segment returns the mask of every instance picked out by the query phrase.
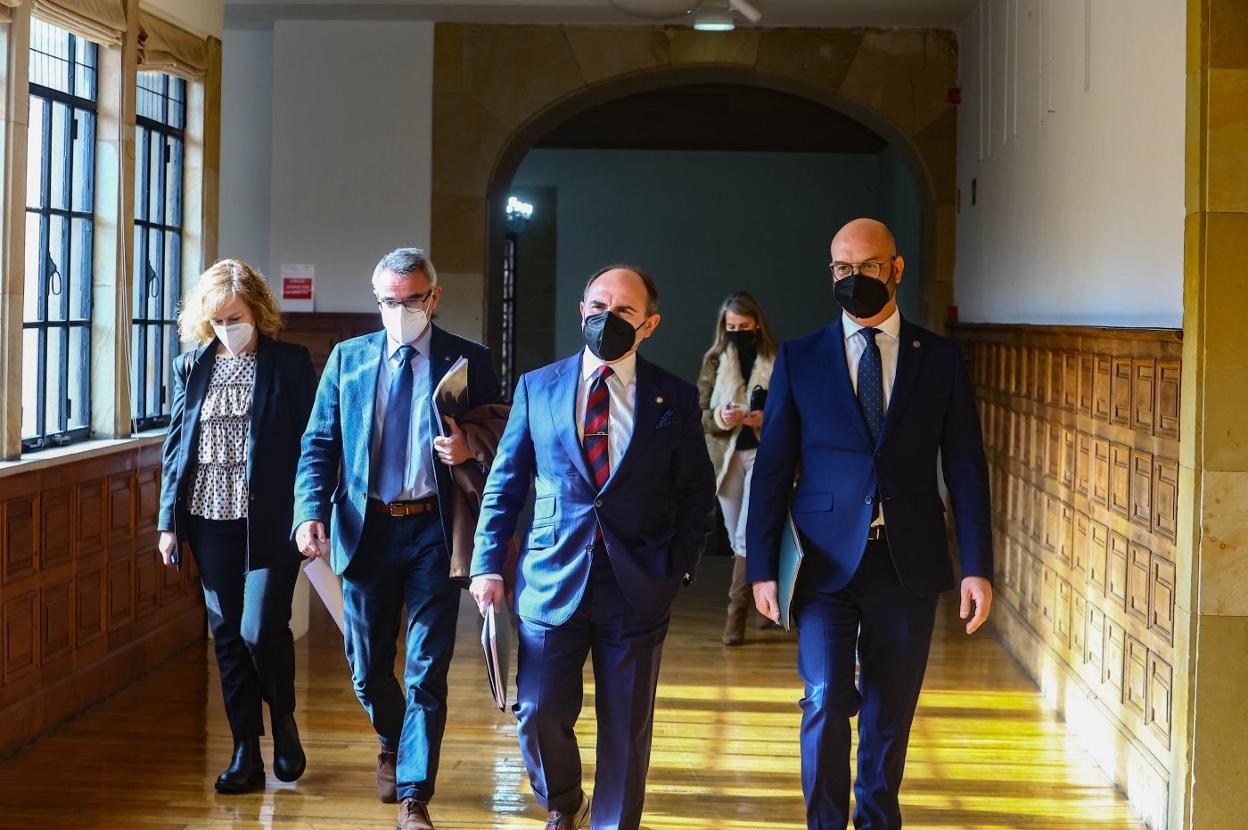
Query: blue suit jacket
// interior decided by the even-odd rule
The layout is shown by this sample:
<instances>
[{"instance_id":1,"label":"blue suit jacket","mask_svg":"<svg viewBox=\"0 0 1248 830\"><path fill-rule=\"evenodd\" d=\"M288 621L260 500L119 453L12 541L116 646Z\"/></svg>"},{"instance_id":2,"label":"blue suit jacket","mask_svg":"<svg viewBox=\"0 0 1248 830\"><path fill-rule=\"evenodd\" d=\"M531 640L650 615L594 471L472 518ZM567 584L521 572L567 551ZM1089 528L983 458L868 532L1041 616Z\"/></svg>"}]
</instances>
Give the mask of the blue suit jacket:
<instances>
[{"instance_id":1,"label":"blue suit jacket","mask_svg":"<svg viewBox=\"0 0 1248 830\"><path fill-rule=\"evenodd\" d=\"M378 374L387 339L384 330L338 343L332 351L320 381L312 414L302 440L302 454L295 483L295 508L291 536L304 521L318 520L330 527L333 570L343 574L357 549L363 528L370 481L370 448L372 444ZM450 367L463 355L469 362L468 406L472 408L500 402L499 385L485 346L433 326L430 341L430 385L422 394L429 396ZM448 468L434 459L435 480L446 544L450 551L452 535L453 484ZM440 435L433 420L432 407L426 407L428 432L432 436ZM432 444L424 450L433 455Z\"/></svg>"},{"instance_id":2,"label":"blue suit jacket","mask_svg":"<svg viewBox=\"0 0 1248 830\"><path fill-rule=\"evenodd\" d=\"M841 319L833 325L782 345L774 369L753 476L747 526L747 579L752 582L777 579L779 542L787 511L791 510L807 551L799 580L802 588L830 592L843 588L855 573L863 555L876 489L883 498L888 544L901 584L911 594L932 594L955 587L948 551L944 507L937 485L938 455L952 504L963 576L993 576L988 473L974 394L958 348L953 342L904 320L900 333L897 371L890 402L878 441L873 444L849 377Z\"/></svg>"},{"instance_id":3,"label":"blue suit jacket","mask_svg":"<svg viewBox=\"0 0 1248 830\"><path fill-rule=\"evenodd\" d=\"M298 563L302 558L290 539L288 529L293 510L293 484L300 453L300 439L307 424L315 389L315 372L307 349L299 344L281 342L261 334L256 351L256 368L247 457L249 491L248 570ZM173 531L180 546L188 541L190 487L193 483L198 454L201 409L215 365L218 340L179 356L174 360L170 424L163 450L159 529Z\"/></svg>"},{"instance_id":4,"label":"blue suit jacket","mask_svg":"<svg viewBox=\"0 0 1248 830\"><path fill-rule=\"evenodd\" d=\"M640 614L647 615L669 607L685 576L695 572L713 522L715 479L703 436L696 388L639 357L637 362L635 422L630 444L600 492L592 482L577 431L576 399L582 358L580 353L522 376L485 489L475 542L472 575L502 572L508 545L532 482L537 483L533 521L517 568L516 611L521 617L557 626L568 620L579 605L589 577L596 530L599 523L615 577L628 603Z\"/></svg>"}]
</instances>

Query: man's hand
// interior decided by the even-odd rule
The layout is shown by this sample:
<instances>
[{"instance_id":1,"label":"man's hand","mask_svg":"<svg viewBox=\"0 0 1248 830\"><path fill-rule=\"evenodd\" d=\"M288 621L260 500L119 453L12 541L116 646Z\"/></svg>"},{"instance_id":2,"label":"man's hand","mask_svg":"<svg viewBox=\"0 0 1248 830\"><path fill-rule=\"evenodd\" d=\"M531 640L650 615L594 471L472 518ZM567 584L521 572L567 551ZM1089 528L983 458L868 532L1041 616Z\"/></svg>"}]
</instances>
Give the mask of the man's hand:
<instances>
[{"instance_id":1,"label":"man's hand","mask_svg":"<svg viewBox=\"0 0 1248 830\"><path fill-rule=\"evenodd\" d=\"M775 579L770 581L756 582L752 585L753 595L758 613L777 623L780 621L780 611L778 597L778 583Z\"/></svg>"},{"instance_id":2,"label":"man's hand","mask_svg":"<svg viewBox=\"0 0 1248 830\"><path fill-rule=\"evenodd\" d=\"M480 613L485 616L487 608L491 605L495 606L496 610L503 610L505 603L503 579L481 576L472 579L469 589L470 594L476 602Z\"/></svg>"},{"instance_id":3,"label":"man's hand","mask_svg":"<svg viewBox=\"0 0 1248 830\"><path fill-rule=\"evenodd\" d=\"M163 565L168 568L173 569L177 567L177 545L176 536L173 532L165 531L159 532L158 549L161 556Z\"/></svg>"},{"instance_id":4,"label":"man's hand","mask_svg":"<svg viewBox=\"0 0 1248 830\"><path fill-rule=\"evenodd\" d=\"M746 415L745 411L732 402L729 402L722 405L719 411L719 419L729 428L734 427L743 420Z\"/></svg>"},{"instance_id":5,"label":"man's hand","mask_svg":"<svg viewBox=\"0 0 1248 830\"><path fill-rule=\"evenodd\" d=\"M321 557L328 551L328 545L325 527L322 522L311 520L302 523L296 531L296 544L301 554L310 559Z\"/></svg>"},{"instance_id":6,"label":"man's hand","mask_svg":"<svg viewBox=\"0 0 1248 830\"><path fill-rule=\"evenodd\" d=\"M452 418L445 416L444 420L450 431L450 435L446 437L436 437L433 442L436 454L441 462L448 466L456 466L473 458L466 435Z\"/></svg>"},{"instance_id":7,"label":"man's hand","mask_svg":"<svg viewBox=\"0 0 1248 830\"><path fill-rule=\"evenodd\" d=\"M763 410L756 410L750 412L742 418L742 423L746 426L756 429L761 429L763 421Z\"/></svg>"},{"instance_id":8,"label":"man's hand","mask_svg":"<svg viewBox=\"0 0 1248 830\"><path fill-rule=\"evenodd\" d=\"M970 617L970 621L966 626L967 635L973 635L984 623L988 618L992 601L992 586L988 579L981 577L967 577L962 580L961 589L960 618L966 620ZM974 616L971 617L971 603L974 602Z\"/></svg>"}]
</instances>

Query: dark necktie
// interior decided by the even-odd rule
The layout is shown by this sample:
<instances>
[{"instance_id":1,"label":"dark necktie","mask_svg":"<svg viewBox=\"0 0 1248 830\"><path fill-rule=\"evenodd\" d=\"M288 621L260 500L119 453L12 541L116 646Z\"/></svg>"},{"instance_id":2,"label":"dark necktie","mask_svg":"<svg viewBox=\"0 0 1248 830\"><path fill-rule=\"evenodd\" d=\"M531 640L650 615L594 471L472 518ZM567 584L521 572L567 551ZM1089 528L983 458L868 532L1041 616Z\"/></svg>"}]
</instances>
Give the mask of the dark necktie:
<instances>
[{"instance_id":1,"label":"dark necktie","mask_svg":"<svg viewBox=\"0 0 1248 830\"><path fill-rule=\"evenodd\" d=\"M411 417L413 390L413 374L410 363L416 351L411 345L402 345L398 350L398 367L392 374L378 457L377 490L378 498L385 503L393 502L403 490L407 458L410 442Z\"/></svg>"},{"instance_id":2,"label":"dark necktie","mask_svg":"<svg viewBox=\"0 0 1248 830\"><path fill-rule=\"evenodd\" d=\"M865 328L860 331L866 340L866 347L861 357L858 368L857 393L861 410L868 426L873 444L877 442L883 424L885 409L881 352L876 341L879 330L872 328Z\"/></svg>"},{"instance_id":3,"label":"dark necktie","mask_svg":"<svg viewBox=\"0 0 1248 830\"><path fill-rule=\"evenodd\" d=\"M584 451L588 465L596 486L601 489L610 477L609 432L610 401L607 380L614 373L610 366L602 365L595 371L589 390L584 419Z\"/></svg>"}]
</instances>

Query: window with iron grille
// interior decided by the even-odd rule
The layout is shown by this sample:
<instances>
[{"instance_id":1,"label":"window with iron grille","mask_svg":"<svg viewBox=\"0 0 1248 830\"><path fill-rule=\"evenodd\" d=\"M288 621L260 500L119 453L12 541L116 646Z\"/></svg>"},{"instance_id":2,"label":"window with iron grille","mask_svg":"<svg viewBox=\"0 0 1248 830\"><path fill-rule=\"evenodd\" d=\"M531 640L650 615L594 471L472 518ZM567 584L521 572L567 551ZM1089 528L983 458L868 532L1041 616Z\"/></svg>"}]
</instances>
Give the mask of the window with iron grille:
<instances>
[{"instance_id":1,"label":"window with iron grille","mask_svg":"<svg viewBox=\"0 0 1248 830\"><path fill-rule=\"evenodd\" d=\"M141 72L138 76L137 100L133 307L131 350L131 393L133 424L136 431L169 425L172 362L180 350L176 321L181 286L184 138L186 115L186 81L163 73Z\"/></svg>"},{"instance_id":2,"label":"window with iron grille","mask_svg":"<svg viewBox=\"0 0 1248 830\"><path fill-rule=\"evenodd\" d=\"M29 58L29 116L23 313L22 420L21 432L23 451L85 439L90 433L90 395L97 68L97 46L41 20L32 18Z\"/></svg>"}]
</instances>

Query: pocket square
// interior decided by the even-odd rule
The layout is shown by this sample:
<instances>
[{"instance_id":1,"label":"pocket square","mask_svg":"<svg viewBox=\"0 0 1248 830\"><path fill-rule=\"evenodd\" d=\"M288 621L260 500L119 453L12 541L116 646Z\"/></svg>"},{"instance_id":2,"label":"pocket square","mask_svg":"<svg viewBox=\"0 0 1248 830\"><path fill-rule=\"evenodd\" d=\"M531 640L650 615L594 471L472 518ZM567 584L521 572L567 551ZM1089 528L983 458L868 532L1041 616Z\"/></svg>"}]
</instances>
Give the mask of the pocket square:
<instances>
[{"instance_id":1,"label":"pocket square","mask_svg":"<svg viewBox=\"0 0 1248 830\"><path fill-rule=\"evenodd\" d=\"M655 427L659 429L673 427L679 427L683 425L683 420L679 412L672 408L667 408L661 415Z\"/></svg>"}]
</instances>

